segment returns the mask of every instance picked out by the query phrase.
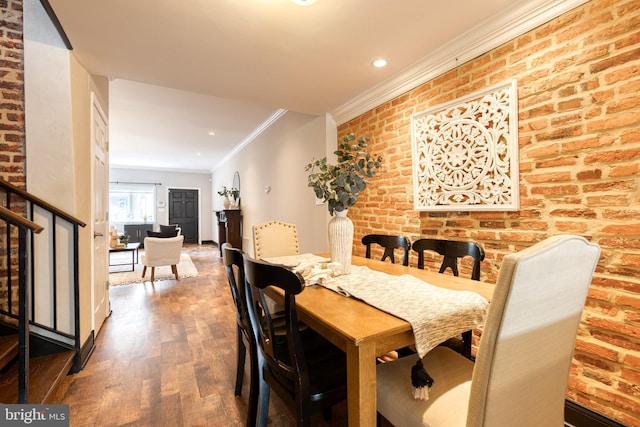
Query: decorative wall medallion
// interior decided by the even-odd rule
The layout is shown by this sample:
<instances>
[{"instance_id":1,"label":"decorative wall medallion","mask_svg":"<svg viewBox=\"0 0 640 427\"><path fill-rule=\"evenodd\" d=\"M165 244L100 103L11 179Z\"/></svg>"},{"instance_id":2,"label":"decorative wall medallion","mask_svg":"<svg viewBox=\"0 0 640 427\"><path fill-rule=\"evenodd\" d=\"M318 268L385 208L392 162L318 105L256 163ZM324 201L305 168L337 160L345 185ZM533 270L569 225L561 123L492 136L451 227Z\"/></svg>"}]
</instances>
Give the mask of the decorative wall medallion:
<instances>
[{"instance_id":1,"label":"decorative wall medallion","mask_svg":"<svg viewBox=\"0 0 640 427\"><path fill-rule=\"evenodd\" d=\"M519 209L518 147L517 98L517 81L512 80L415 114L411 118L412 126L414 205L415 210L436 211L484 211L494 210L511 211Z\"/></svg>"}]
</instances>

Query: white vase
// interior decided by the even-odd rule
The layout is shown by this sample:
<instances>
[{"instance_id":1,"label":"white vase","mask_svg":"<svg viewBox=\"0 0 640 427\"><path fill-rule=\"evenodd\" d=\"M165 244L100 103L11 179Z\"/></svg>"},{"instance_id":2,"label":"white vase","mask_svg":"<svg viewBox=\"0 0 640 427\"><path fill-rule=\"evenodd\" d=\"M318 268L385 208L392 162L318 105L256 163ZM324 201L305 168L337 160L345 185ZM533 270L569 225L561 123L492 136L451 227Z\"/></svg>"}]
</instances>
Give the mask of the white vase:
<instances>
[{"instance_id":1,"label":"white vase","mask_svg":"<svg viewBox=\"0 0 640 427\"><path fill-rule=\"evenodd\" d=\"M328 235L332 262L339 262L342 266L342 274L349 274L351 270L352 247L353 243L354 227L352 221L347 216L347 210L336 212L334 217L330 221L328 225Z\"/></svg>"},{"instance_id":2,"label":"white vase","mask_svg":"<svg viewBox=\"0 0 640 427\"><path fill-rule=\"evenodd\" d=\"M234 210L239 209L239 198L234 198L230 199L230 205L229 209L233 209Z\"/></svg>"},{"instance_id":3,"label":"white vase","mask_svg":"<svg viewBox=\"0 0 640 427\"><path fill-rule=\"evenodd\" d=\"M223 200L223 206L225 210L229 209L230 205L230 200L226 195Z\"/></svg>"}]
</instances>

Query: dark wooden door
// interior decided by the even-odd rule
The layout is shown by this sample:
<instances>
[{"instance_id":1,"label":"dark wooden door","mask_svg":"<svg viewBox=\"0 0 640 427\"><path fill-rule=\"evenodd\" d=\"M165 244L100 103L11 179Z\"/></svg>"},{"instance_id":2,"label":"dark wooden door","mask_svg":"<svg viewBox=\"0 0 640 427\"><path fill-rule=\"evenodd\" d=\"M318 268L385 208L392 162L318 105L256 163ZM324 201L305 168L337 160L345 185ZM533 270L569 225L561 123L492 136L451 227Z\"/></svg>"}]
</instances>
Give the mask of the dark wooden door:
<instances>
[{"instance_id":1,"label":"dark wooden door","mask_svg":"<svg viewBox=\"0 0 640 427\"><path fill-rule=\"evenodd\" d=\"M185 236L184 243L198 243L198 190L178 189L169 189L169 224L177 224L181 227L182 233Z\"/></svg>"}]
</instances>

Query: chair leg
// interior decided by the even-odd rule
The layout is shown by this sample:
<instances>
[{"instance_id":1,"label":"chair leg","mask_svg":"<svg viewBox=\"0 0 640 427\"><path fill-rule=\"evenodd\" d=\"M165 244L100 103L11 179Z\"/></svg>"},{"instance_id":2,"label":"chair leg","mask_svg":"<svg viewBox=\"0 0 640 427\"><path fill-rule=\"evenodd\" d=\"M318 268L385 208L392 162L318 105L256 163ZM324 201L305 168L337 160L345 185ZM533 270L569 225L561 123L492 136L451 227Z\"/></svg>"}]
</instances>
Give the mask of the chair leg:
<instances>
[{"instance_id":1,"label":"chair leg","mask_svg":"<svg viewBox=\"0 0 640 427\"><path fill-rule=\"evenodd\" d=\"M249 405L249 411L247 419L247 427L254 427L256 426L258 414L260 377L259 372L259 367L257 354L257 350L255 342L249 342L250 374L251 375L250 380Z\"/></svg>"},{"instance_id":2,"label":"chair leg","mask_svg":"<svg viewBox=\"0 0 640 427\"><path fill-rule=\"evenodd\" d=\"M259 351L258 354L258 379L260 387L259 388L258 423L258 427L266 427L268 420L268 414L270 395L270 387L266 382L263 377L264 362Z\"/></svg>"},{"instance_id":3,"label":"chair leg","mask_svg":"<svg viewBox=\"0 0 640 427\"><path fill-rule=\"evenodd\" d=\"M178 272L177 267L177 265L172 265L171 267L172 271L175 276L176 280L179 280Z\"/></svg>"},{"instance_id":4,"label":"chair leg","mask_svg":"<svg viewBox=\"0 0 640 427\"><path fill-rule=\"evenodd\" d=\"M472 355L471 357L472 339L472 332L473 331L469 330L462 333L463 346L463 350L462 355L468 358L468 359L473 360Z\"/></svg>"},{"instance_id":5,"label":"chair leg","mask_svg":"<svg viewBox=\"0 0 640 427\"><path fill-rule=\"evenodd\" d=\"M326 407L328 408L324 408L322 412L324 420L327 421L331 421L332 419L332 407Z\"/></svg>"},{"instance_id":6,"label":"chair leg","mask_svg":"<svg viewBox=\"0 0 640 427\"><path fill-rule=\"evenodd\" d=\"M298 412L297 415L298 418L297 423L299 427L310 427L311 425L310 421L311 415L311 403L307 401L303 401L301 402L297 402L296 404ZM325 409L323 409L323 416L326 416L327 413ZM329 409L329 413L331 413L331 409Z\"/></svg>"},{"instance_id":7,"label":"chair leg","mask_svg":"<svg viewBox=\"0 0 640 427\"><path fill-rule=\"evenodd\" d=\"M151 282L154 282L155 267L152 266L151 269Z\"/></svg>"},{"instance_id":8,"label":"chair leg","mask_svg":"<svg viewBox=\"0 0 640 427\"><path fill-rule=\"evenodd\" d=\"M240 396L241 394L244 374L244 369L246 353L246 348L244 342L242 331L239 325L237 327L237 366L236 375L235 392L235 396Z\"/></svg>"},{"instance_id":9,"label":"chair leg","mask_svg":"<svg viewBox=\"0 0 640 427\"><path fill-rule=\"evenodd\" d=\"M147 267L148 266L143 266L142 277L143 278L144 278L146 273Z\"/></svg>"}]
</instances>

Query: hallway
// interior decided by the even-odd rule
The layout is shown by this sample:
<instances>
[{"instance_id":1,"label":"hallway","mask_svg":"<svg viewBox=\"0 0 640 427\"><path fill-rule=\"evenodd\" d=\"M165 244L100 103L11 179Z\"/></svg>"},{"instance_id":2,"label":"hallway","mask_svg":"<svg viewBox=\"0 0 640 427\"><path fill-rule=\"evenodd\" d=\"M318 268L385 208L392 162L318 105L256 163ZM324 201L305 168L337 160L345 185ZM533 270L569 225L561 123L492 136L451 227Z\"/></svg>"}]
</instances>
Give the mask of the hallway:
<instances>
[{"instance_id":1,"label":"hallway","mask_svg":"<svg viewBox=\"0 0 640 427\"><path fill-rule=\"evenodd\" d=\"M199 273L198 277L130 285L111 287L110 296L112 312L96 339L96 348L83 371L67 377L53 402L70 404L70 425L74 427L103 426L244 426L248 395L247 363L242 397L234 397L236 349L235 311L217 247L212 245L186 245L184 250L190 255ZM291 426L295 424L290 412L276 395L271 395L269 426ZM344 402L334 408L332 424L325 422L320 414L315 416L314 426L346 426L346 406Z\"/></svg>"}]
</instances>

